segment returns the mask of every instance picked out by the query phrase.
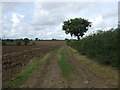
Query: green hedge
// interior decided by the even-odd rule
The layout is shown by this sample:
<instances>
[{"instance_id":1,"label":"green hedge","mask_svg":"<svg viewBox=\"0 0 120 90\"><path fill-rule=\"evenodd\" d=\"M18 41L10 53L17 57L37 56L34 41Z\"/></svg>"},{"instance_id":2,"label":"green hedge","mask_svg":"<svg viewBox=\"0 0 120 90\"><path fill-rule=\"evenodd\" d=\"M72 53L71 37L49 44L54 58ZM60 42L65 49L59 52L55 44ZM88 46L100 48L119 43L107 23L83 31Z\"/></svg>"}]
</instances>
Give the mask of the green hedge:
<instances>
[{"instance_id":1,"label":"green hedge","mask_svg":"<svg viewBox=\"0 0 120 90\"><path fill-rule=\"evenodd\" d=\"M119 50L118 37L118 31L120 30L116 29L112 29L108 31L100 31L97 33L86 37L78 41L72 41L68 40L67 43L70 46L76 49L83 55L85 55L89 57L90 58L94 58L94 60L96 60L101 63L108 65L112 65L113 66L118 67L118 57L119 55L117 54L120 54Z\"/></svg>"}]
</instances>

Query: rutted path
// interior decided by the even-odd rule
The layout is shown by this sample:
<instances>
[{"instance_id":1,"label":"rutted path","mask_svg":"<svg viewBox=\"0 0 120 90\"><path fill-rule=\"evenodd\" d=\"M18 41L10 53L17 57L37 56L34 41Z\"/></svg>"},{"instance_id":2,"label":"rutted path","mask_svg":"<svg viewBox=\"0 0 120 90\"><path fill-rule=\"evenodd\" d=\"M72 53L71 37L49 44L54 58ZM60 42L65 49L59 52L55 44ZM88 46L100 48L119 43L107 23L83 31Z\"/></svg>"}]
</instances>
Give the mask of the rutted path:
<instances>
[{"instance_id":1,"label":"rutted path","mask_svg":"<svg viewBox=\"0 0 120 90\"><path fill-rule=\"evenodd\" d=\"M44 66L41 67L32 74L26 84L23 86L21 87L30 88L106 88L106 86L104 86L104 85L101 80L100 80L91 72L75 58L70 51L70 49L66 47L64 47L62 48L57 50L57 52L56 52L50 56ZM71 75L68 76L72 79L68 80L65 78L63 76L61 72L62 72L60 67L58 63L59 57L60 59L60 53L63 51L61 50L65 50L66 51L66 55L67 61L70 65L72 69L72 73L73 72Z\"/></svg>"},{"instance_id":2,"label":"rutted path","mask_svg":"<svg viewBox=\"0 0 120 90\"><path fill-rule=\"evenodd\" d=\"M58 51L49 57L47 61L43 67L41 67L36 71L35 71L28 81L26 85L23 87L34 88L66 88L67 86L67 84L61 74L60 69L57 62L59 56L58 56L60 51L60 50Z\"/></svg>"},{"instance_id":3,"label":"rutted path","mask_svg":"<svg viewBox=\"0 0 120 90\"><path fill-rule=\"evenodd\" d=\"M74 56L74 54L73 56L69 49L68 47L67 49L67 59L71 65L73 69L74 73L73 78L73 80L70 85L71 88L108 88L103 84L105 83L101 83L103 82L97 78L93 73L88 70L89 69L84 66L85 65L79 64L81 63L77 60L76 59Z\"/></svg>"}]
</instances>

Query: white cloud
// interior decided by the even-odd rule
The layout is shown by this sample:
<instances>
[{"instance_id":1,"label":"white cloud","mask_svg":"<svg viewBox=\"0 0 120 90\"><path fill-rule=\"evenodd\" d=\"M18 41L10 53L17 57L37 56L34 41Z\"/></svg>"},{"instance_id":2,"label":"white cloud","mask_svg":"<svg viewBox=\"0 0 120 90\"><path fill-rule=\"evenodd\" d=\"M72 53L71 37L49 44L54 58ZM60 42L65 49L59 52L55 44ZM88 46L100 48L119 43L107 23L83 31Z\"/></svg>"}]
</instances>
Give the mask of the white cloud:
<instances>
[{"instance_id":1,"label":"white cloud","mask_svg":"<svg viewBox=\"0 0 120 90\"><path fill-rule=\"evenodd\" d=\"M59 3L55 2L50 2L44 3L46 2L39 2L41 3L36 2L35 4L34 2L34 13L31 14L25 14L29 12L30 13L31 9L25 12L24 10L23 12L19 10L17 11L18 12L14 11L13 7L20 7L19 5L12 6L17 3L15 3L8 5L9 4L4 4L4 7L7 6L4 9L6 18L5 22L6 24L4 34L6 34L7 37L14 37L19 38L24 37L35 38L37 37L43 39L41 38L47 39L56 38L58 39L71 38L70 35L66 35L64 31L62 31L62 22L71 18L81 17L87 19L88 19L92 22L92 26L86 34L87 35L96 31L99 29L107 29L111 27L116 27L117 23L117 9L114 8L118 7L108 3L93 3L95 2L87 3L82 2L80 3L75 3L69 2L65 3L63 2ZM6 14L8 12L12 12L11 17L8 17ZM11 18L12 24L6 22L11 22L6 19L10 18ZM22 9L23 11L23 8L27 8L25 7L21 7ZM28 16L26 15L30 15L30 17Z\"/></svg>"},{"instance_id":2,"label":"white cloud","mask_svg":"<svg viewBox=\"0 0 120 90\"><path fill-rule=\"evenodd\" d=\"M13 13L12 15L12 19L11 20L13 23L13 27L15 27L19 24L20 24L23 19L24 19L24 16L20 14L16 13Z\"/></svg>"},{"instance_id":3,"label":"white cloud","mask_svg":"<svg viewBox=\"0 0 120 90\"><path fill-rule=\"evenodd\" d=\"M103 23L104 20L102 16L100 15L92 19L90 19L90 22L92 22L92 27L96 28L97 27L102 23Z\"/></svg>"},{"instance_id":4,"label":"white cloud","mask_svg":"<svg viewBox=\"0 0 120 90\"><path fill-rule=\"evenodd\" d=\"M2 3L0 1L0 39L2 36Z\"/></svg>"},{"instance_id":5,"label":"white cloud","mask_svg":"<svg viewBox=\"0 0 120 90\"><path fill-rule=\"evenodd\" d=\"M58 24L64 20L64 16L65 15L61 14L60 10L56 10L61 7L63 6L59 6L62 4L59 5L59 3L37 3L35 4L36 6L36 10L33 16L33 18L31 22L32 24L36 26L37 25L53 25Z\"/></svg>"}]
</instances>

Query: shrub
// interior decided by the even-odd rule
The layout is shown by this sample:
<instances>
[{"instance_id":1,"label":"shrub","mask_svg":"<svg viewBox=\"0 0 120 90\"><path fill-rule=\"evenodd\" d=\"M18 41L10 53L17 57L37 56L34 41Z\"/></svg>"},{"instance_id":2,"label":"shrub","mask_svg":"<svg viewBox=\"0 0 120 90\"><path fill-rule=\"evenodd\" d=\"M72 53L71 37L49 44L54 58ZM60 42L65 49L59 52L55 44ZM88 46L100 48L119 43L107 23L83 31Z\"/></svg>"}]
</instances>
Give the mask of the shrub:
<instances>
[{"instance_id":1,"label":"shrub","mask_svg":"<svg viewBox=\"0 0 120 90\"><path fill-rule=\"evenodd\" d=\"M6 41L2 41L2 45L6 45Z\"/></svg>"},{"instance_id":2,"label":"shrub","mask_svg":"<svg viewBox=\"0 0 120 90\"><path fill-rule=\"evenodd\" d=\"M29 42L29 39L27 38L26 37L23 41L26 46Z\"/></svg>"},{"instance_id":3,"label":"shrub","mask_svg":"<svg viewBox=\"0 0 120 90\"><path fill-rule=\"evenodd\" d=\"M120 66L118 64L118 53L120 53L120 51L117 49L119 49L118 40L118 31L120 30L116 29L112 29L108 31L100 31L97 33L86 37L78 41L67 41L67 44L72 47L78 50L82 55L86 55L90 58L96 58L93 60L96 60L101 63L108 65L111 65L116 67Z\"/></svg>"},{"instance_id":4,"label":"shrub","mask_svg":"<svg viewBox=\"0 0 120 90\"><path fill-rule=\"evenodd\" d=\"M18 45L18 46L22 44L21 40L16 40L16 45Z\"/></svg>"}]
</instances>

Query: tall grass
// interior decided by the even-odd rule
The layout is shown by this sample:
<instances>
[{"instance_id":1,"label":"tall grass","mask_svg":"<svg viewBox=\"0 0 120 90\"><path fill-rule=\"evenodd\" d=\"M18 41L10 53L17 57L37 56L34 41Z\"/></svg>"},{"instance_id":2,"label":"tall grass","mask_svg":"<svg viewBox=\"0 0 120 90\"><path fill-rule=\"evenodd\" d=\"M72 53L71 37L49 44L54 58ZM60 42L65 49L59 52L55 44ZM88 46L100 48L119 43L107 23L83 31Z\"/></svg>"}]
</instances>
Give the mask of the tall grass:
<instances>
[{"instance_id":1,"label":"tall grass","mask_svg":"<svg viewBox=\"0 0 120 90\"><path fill-rule=\"evenodd\" d=\"M100 31L97 33L86 37L78 41L68 41L67 44L72 47L78 50L82 55L86 55L90 58L94 58L94 60L95 60L106 65L110 65L116 67L120 66L118 64L118 57L120 52L119 49L118 34L119 29L111 29L108 31Z\"/></svg>"}]
</instances>

